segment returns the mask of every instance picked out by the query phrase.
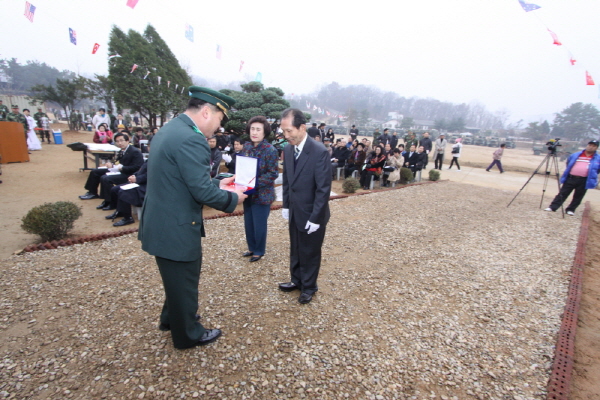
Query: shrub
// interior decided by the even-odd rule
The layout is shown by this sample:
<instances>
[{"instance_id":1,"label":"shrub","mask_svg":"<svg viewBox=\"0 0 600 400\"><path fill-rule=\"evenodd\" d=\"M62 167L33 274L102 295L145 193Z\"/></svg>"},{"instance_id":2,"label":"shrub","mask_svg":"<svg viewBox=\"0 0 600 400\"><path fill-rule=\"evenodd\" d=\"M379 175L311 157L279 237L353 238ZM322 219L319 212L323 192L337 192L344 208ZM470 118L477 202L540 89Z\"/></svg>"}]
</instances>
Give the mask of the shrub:
<instances>
[{"instance_id":1,"label":"shrub","mask_svg":"<svg viewBox=\"0 0 600 400\"><path fill-rule=\"evenodd\" d=\"M342 188L344 193L355 193L358 188L359 190L360 186L360 182L355 178L350 177L346 179L342 185Z\"/></svg>"},{"instance_id":2,"label":"shrub","mask_svg":"<svg viewBox=\"0 0 600 400\"><path fill-rule=\"evenodd\" d=\"M408 168L404 167L402 167L400 171L400 183L406 184L406 183L410 182L414 179L414 175L412 171Z\"/></svg>"},{"instance_id":3,"label":"shrub","mask_svg":"<svg viewBox=\"0 0 600 400\"><path fill-rule=\"evenodd\" d=\"M21 227L27 232L39 235L43 242L63 239L73 227L74 221L82 215L80 208L72 202L59 201L54 203L48 203L32 208L22 219L22 223Z\"/></svg>"},{"instance_id":4,"label":"shrub","mask_svg":"<svg viewBox=\"0 0 600 400\"><path fill-rule=\"evenodd\" d=\"M436 181L440 179L440 172L439 170L431 169L429 172L429 180L432 181Z\"/></svg>"}]
</instances>

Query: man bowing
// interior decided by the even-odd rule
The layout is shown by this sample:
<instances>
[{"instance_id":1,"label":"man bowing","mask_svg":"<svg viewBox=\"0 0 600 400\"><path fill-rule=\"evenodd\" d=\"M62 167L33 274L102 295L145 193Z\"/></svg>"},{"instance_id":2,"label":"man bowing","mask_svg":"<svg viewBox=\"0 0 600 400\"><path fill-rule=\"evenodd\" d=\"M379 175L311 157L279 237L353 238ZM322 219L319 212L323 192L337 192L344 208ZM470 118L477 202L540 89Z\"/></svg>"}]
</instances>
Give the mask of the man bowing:
<instances>
[{"instance_id":1,"label":"man bowing","mask_svg":"<svg viewBox=\"0 0 600 400\"><path fill-rule=\"evenodd\" d=\"M317 142L307 135L306 118L300 109L289 108L283 111L281 119L281 128L289 145L284 148L283 191L283 203L282 216L289 222L290 244L290 269L291 281L279 284L279 289L286 292L300 289L301 293L298 301L303 304L309 303L318 289L317 282L321 260L321 251L324 238L326 225L330 217L330 213L328 204L331 188L330 156L323 144Z\"/></svg>"}]
</instances>

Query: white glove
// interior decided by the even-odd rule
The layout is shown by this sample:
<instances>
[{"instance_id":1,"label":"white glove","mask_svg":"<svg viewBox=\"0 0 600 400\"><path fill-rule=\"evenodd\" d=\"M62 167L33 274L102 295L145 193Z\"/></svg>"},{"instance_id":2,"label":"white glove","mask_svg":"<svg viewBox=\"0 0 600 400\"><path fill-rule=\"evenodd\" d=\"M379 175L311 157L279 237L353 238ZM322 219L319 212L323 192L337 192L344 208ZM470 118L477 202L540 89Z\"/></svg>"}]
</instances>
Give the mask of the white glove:
<instances>
[{"instance_id":1,"label":"white glove","mask_svg":"<svg viewBox=\"0 0 600 400\"><path fill-rule=\"evenodd\" d=\"M227 154L224 154L223 153L222 158L226 163L230 163L232 161L232 157L231 156Z\"/></svg>"},{"instance_id":2,"label":"white glove","mask_svg":"<svg viewBox=\"0 0 600 400\"><path fill-rule=\"evenodd\" d=\"M310 234L315 232L321 227L319 226L321 225L312 223L309 221L307 221L307 223L305 227L305 229L308 229L308 232L306 233Z\"/></svg>"},{"instance_id":3,"label":"white glove","mask_svg":"<svg viewBox=\"0 0 600 400\"><path fill-rule=\"evenodd\" d=\"M283 208L282 209L282 216L285 220L289 220L289 209Z\"/></svg>"}]
</instances>

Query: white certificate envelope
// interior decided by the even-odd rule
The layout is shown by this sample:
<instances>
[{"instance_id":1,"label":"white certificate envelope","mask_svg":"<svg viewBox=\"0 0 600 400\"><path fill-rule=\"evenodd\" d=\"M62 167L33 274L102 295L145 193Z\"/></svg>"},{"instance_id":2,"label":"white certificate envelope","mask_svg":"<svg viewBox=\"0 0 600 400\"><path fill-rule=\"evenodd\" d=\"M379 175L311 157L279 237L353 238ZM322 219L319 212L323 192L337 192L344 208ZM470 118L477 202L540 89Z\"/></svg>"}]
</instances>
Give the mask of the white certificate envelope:
<instances>
[{"instance_id":1,"label":"white certificate envelope","mask_svg":"<svg viewBox=\"0 0 600 400\"><path fill-rule=\"evenodd\" d=\"M222 188L222 189L230 191L239 190L243 190L245 195L254 193L259 169L259 159L254 157L236 155L235 180L232 184Z\"/></svg>"}]
</instances>

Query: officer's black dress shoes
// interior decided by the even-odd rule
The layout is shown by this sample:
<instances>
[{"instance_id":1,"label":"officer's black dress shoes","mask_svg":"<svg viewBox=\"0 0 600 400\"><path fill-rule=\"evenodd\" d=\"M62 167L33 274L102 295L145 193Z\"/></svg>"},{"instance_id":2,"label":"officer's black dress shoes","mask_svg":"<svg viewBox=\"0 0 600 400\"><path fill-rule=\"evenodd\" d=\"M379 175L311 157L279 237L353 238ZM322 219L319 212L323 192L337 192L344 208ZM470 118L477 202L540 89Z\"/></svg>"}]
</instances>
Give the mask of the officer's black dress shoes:
<instances>
[{"instance_id":1,"label":"officer's black dress shoes","mask_svg":"<svg viewBox=\"0 0 600 400\"><path fill-rule=\"evenodd\" d=\"M261 255L256 255L258 256L253 256L250 258L250 262L255 262L260 260L263 256Z\"/></svg>"},{"instance_id":2,"label":"officer's black dress shoes","mask_svg":"<svg viewBox=\"0 0 600 400\"><path fill-rule=\"evenodd\" d=\"M126 217L121 220L113 224L114 227L118 227L127 225L135 223L133 217Z\"/></svg>"},{"instance_id":3,"label":"officer's black dress shoes","mask_svg":"<svg viewBox=\"0 0 600 400\"><path fill-rule=\"evenodd\" d=\"M109 206L110 203L108 201L104 200L101 204L96 207L96 209L104 209L104 208Z\"/></svg>"},{"instance_id":4,"label":"officer's black dress shoes","mask_svg":"<svg viewBox=\"0 0 600 400\"><path fill-rule=\"evenodd\" d=\"M281 283L279 284L279 288L280 290L285 292L289 292L300 289L297 285L292 282L289 282L285 283Z\"/></svg>"},{"instance_id":5,"label":"officer's black dress shoes","mask_svg":"<svg viewBox=\"0 0 600 400\"><path fill-rule=\"evenodd\" d=\"M247 252L243 253L242 257L248 257L253 256L253 252L249 251L245 251Z\"/></svg>"},{"instance_id":6,"label":"officer's black dress shoes","mask_svg":"<svg viewBox=\"0 0 600 400\"><path fill-rule=\"evenodd\" d=\"M306 293L302 292L298 300L299 303L304 304L310 303L312 299L313 295L308 293Z\"/></svg>"},{"instance_id":7,"label":"officer's black dress shoes","mask_svg":"<svg viewBox=\"0 0 600 400\"><path fill-rule=\"evenodd\" d=\"M85 195L79 196L80 199L84 200L95 199L100 197L96 194L89 192L88 191Z\"/></svg>"},{"instance_id":8,"label":"officer's black dress shoes","mask_svg":"<svg viewBox=\"0 0 600 400\"><path fill-rule=\"evenodd\" d=\"M106 206L101 209L105 211L115 210L117 208L115 207L111 207L110 204Z\"/></svg>"},{"instance_id":9,"label":"officer's black dress shoes","mask_svg":"<svg viewBox=\"0 0 600 400\"><path fill-rule=\"evenodd\" d=\"M120 216L122 215L117 211L115 211L115 212L105 217L107 220L110 219L114 220L115 219Z\"/></svg>"},{"instance_id":10,"label":"officer's black dress shoes","mask_svg":"<svg viewBox=\"0 0 600 400\"><path fill-rule=\"evenodd\" d=\"M166 323L160 323L158 327L159 330L162 331L170 331L170 324ZM198 321L201 319L200 315L196 314L195 318L197 322Z\"/></svg>"},{"instance_id":11,"label":"officer's black dress shoes","mask_svg":"<svg viewBox=\"0 0 600 400\"><path fill-rule=\"evenodd\" d=\"M199 341L194 344L194 346L202 346L207 345L215 341L222 335L222 331L219 329L207 329L204 334L200 339Z\"/></svg>"}]
</instances>

